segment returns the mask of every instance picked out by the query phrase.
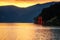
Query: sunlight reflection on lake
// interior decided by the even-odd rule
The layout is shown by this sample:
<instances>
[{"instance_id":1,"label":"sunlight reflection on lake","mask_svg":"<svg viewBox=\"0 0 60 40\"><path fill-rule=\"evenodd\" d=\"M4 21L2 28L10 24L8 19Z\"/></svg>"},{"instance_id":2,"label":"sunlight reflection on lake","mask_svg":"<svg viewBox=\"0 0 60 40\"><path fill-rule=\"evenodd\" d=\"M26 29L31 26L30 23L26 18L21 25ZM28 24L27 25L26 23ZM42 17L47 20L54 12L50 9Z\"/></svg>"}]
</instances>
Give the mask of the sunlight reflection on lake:
<instances>
[{"instance_id":1,"label":"sunlight reflection on lake","mask_svg":"<svg viewBox=\"0 0 60 40\"><path fill-rule=\"evenodd\" d=\"M48 37L48 38L51 38L52 36L50 36L50 35L52 35L53 33L50 31L50 29L46 29L46 30L45 29L43 30L43 28L46 28L40 25L37 25L33 23L0 23L0 40L38 40L38 36L35 35L41 35L39 36L39 40L48 40L46 39ZM40 32L42 33L37 34L38 32L37 30L38 30L38 28L41 28L41 29L39 29ZM43 37L45 35L45 38ZM48 30L47 32L46 30ZM47 33L49 33L47 34ZM48 35L49 34L49 36ZM44 34L45 33L45 34ZM43 35L43 36L42 35ZM42 39L43 38L43 39Z\"/></svg>"}]
</instances>

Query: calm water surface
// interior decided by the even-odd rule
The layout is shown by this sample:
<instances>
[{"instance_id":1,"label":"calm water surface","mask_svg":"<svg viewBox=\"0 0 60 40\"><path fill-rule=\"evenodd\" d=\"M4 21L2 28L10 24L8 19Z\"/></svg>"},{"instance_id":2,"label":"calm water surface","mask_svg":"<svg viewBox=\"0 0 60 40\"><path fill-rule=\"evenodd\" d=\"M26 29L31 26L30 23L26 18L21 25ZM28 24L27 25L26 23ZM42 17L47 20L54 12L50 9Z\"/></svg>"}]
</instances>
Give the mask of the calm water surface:
<instances>
[{"instance_id":1,"label":"calm water surface","mask_svg":"<svg viewBox=\"0 0 60 40\"><path fill-rule=\"evenodd\" d=\"M45 27L40 25L37 25L32 23L0 23L0 40L55 40L54 38L55 38L55 36L56 36L56 38L59 38L56 35L54 35L54 33L57 34L57 33L55 33L55 31L57 32L58 30L57 31L56 30L53 30L50 27ZM56 40L57 40L57 39Z\"/></svg>"}]
</instances>

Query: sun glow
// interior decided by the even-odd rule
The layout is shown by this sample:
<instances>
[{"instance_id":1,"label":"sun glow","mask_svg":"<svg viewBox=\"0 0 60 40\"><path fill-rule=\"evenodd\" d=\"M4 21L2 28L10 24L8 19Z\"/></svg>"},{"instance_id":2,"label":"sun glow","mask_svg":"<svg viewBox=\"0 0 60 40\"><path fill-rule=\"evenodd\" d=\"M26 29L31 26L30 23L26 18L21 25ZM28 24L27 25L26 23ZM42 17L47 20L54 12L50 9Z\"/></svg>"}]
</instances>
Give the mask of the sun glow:
<instances>
[{"instance_id":1,"label":"sun glow","mask_svg":"<svg viewBox=\"0 0 60 40\"><path fill-rule=\"evenodd\" d=\"M23 7L23 8L31 6L37 4L35 3L31 3L19 2L21 3L15 2L0 2L0 6L12 5L18 6L19 7Z\"/></svg>"},{"instance_id":2,"label":"sun glow","mask_svg":"<svg viewBox=\"0 0 60 40\"><path fill-rule=\"evenodd\" d=\"M51 2L51 0L49 1L40 1L42 2L38 1L33 1L35 2L31 1L0 1L0 6L12 5L13 5L24 8L37 4L41 4L49 2Z\"/></svg>"}]
</instances>

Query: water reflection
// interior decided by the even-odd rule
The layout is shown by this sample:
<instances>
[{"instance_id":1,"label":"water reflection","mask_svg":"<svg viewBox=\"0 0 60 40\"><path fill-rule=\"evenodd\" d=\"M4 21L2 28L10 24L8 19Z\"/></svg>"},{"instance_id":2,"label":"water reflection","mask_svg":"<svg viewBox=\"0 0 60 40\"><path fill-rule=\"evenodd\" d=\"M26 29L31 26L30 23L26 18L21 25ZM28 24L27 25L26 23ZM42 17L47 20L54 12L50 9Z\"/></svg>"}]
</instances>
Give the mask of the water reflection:
<instances>
[{"instance_id":1,"label":"water reflection","mask_svg":"<svg viewBox=\"0 0 60 40\"><path fill-rule=\"evenodd\" d=\"M53 38L56 36L57 39L58 37L54 34L58 34L59 31L54 29L53 30L49 27L45 27L40 25L38 25L31 23L0 23L0 40L58 40ZM59 34L59 36L60 36L60 35Z\"/></svg>"}]
</instances>

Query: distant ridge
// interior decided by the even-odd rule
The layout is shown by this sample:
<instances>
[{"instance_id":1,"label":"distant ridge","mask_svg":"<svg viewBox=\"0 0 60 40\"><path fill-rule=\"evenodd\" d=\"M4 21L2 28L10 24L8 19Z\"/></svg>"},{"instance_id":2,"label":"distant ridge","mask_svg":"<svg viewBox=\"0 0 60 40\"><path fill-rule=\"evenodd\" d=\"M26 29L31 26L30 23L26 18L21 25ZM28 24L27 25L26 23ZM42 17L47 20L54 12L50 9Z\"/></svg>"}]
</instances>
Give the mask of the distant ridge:
<instances>
[{"instance_id":1,"label":"distant ridge","mask_svg":"<svg viewBox=\"0 0 60 40\"><path fill-rule=\"evenodd\" d=\"M42 16L42 23L41 24L47 26L56 26L60 27L60 2L56 3L55 4L50 6L51 7L45 8L43 9L41 13L42 14L39 14L36 18L35 22L36 24L40 24L40 23L41 21L37 19L40 19Z\"/></svg>"},{"instance_id":2,"label":"distant ridge","mask_svg":"<svg viewBox=\"0 0 60 40\"><path fill-rule=\"evenodd\" d=\"M34 17L38 16L41 12L43 9L44 8L46 8L50 6L50 5L54 5L55 3L59 3L57 2L50 2L48 3L42 4L38 4L25 8L21 8L13 5L1 6L0 7L0 22L8 22L6 23L11 22L17 22L21 23L22 21L22 23L26 22L30 23L34 22Z\"/></svg>"}]
</instances>

